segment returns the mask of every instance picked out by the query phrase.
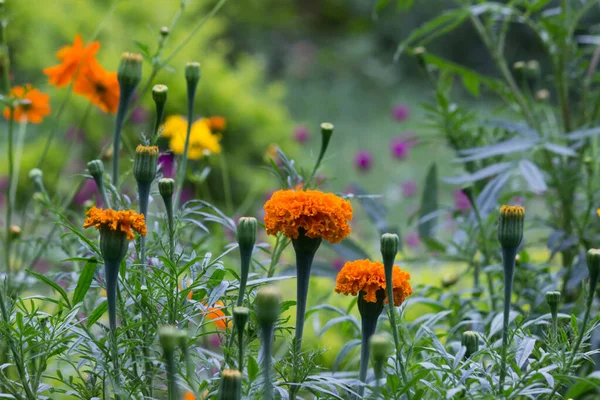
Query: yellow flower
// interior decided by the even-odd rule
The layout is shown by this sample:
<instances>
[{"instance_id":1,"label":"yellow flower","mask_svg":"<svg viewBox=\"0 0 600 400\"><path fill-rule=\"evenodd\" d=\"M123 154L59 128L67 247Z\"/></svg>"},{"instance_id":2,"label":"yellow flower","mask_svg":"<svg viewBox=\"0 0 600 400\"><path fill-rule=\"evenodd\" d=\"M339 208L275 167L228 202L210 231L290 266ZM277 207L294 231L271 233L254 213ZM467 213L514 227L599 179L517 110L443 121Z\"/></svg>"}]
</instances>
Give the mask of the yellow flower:
<instances>
[{"instance_id":1,"label":"yellow flower","mask_svg":"<svg viewBox=\"0 0 600 400\"><path fill-rule=\"evenodd\" d=\"M206 155L213 153L217 154L221 152L221 147L220 143L221 135L213 133L210 128L211 124L210 119L206 118L202 118L194 122L191 127L188 154L188 159L196 160L201 158ZM169 146L175 154L182 155L184 151L187 131L187 123L182 116L170 116L167 120L164 126L162 136L169 138Z\"/></svg>"}]
</instances>

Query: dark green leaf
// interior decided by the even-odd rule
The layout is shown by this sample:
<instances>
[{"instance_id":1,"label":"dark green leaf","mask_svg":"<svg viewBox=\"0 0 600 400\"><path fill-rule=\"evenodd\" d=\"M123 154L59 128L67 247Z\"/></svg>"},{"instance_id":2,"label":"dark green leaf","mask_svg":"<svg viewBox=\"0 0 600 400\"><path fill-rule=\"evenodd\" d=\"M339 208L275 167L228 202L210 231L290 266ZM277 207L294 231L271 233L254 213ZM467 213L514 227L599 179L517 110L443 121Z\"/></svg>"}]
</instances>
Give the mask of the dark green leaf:
<instances>
[{"instance_id":1,"label":"dark green leaf","mask_svg":"<svg viewBox=\"0 0 600 400\"><path fill-rule=\"evenodd\" d=\"M419 220L420 220L418 228L419 235L422 239L425 238L432 237L434 228L437 222L437 217L429 218L431 214L435 213L438 209L438 189L437 168L434 162L430 167L427 174L421 200L421 203L419 213ZM426 218L426 222L422 220Z\"/></svg>"},{"instance_id":2,"label":"dark green leaf","mask_svg":"<svg viewBox=\"0 0 600 400\"><path fill-rule=\"evenodd\" d=\"M106 300L105 300L90 314L88 318L86 323L88 327L90 327L97 322L108 309L108 304Z\"/></svg>"},{"instance_id":3,"label":"dark green leaf","mask_svg":"<svg viewBox=\"0 0 600 400\"><path fill-rule=\"evenodd\" d=\"M71 308L70 302L67 294L63 288L62 288L55 282L45 276L27 269L27 273L33 276L52 288L58 292L65 301L66 305L70 308Z\"/></svg>"},{"instance_id":4,"label":"dark green leaf","mask_svg":"<svg viewBox=\"0 0 600 400\"><path fill-rule=\"evenodd\" d=\"M96 271L97 262L96 258L90 258L85 265L79 277L79 279L73 295L73 304L75 305L81 302L85 297L90 287L93 280L94 275Z\"/></svg>"}]
</instances>

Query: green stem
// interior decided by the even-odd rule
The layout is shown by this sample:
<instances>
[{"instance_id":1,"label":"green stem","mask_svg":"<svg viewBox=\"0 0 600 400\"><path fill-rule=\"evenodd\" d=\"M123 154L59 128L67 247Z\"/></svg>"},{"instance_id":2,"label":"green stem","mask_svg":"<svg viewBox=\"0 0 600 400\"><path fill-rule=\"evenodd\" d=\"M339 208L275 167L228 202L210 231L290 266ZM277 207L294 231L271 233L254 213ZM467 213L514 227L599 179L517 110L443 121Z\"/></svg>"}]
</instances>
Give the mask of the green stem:
<instances>
[{"instance_id":1,"label":"green stem","mask_svg":"<svg viewBox=\"0 0 600 400\"><path fill-rule=\"evenodd\" d=\"M114 186L118 188L119 174L119 157L121 137L121 132L124 121L125 116L127 112L129 101L131 96L127 96L124 94L120 97L119 101L115 125L113 141L113 160L112 183Z\"/></svg>"},{"instance_id":2,"label":"green stem","mask_svg":"<svg viewBox=\"0 0 600 400\"><path fill-rule=\"evenodd\" d=\"M244 335L244 331L242 327L237 327L238 341L238 370L242 373L243 373L244 359L244 341L243 343Z\"/></svg>"},{"instance_id":3,"label":"green stem","mask_svg":"<svg viewBox=\"0 0 600 400\"><path fill-rule=\"evenodd\" d=\"M138 182L138 188L139 202L140 212L144 217L147 227L148 225L148 220L147 218L150 189L151 184L147 182ZM146 271L147 267L146 256L146 236L140 236L140 262L142 267L141 284L144 285L146 284Z\"/></svg>"},{"instance_id":4,"label":"green stem","mask_svg":"<svg viewBox=\"0 0 600 400\"><path fill-rule=\"evenodd\" d=\"M509 319L511 304L512 289L515 265L515 259L517 252L517 248L502 248L505 275L504 280L504 307L503 322L502 339L501 360L501 364L499 384L499 390L502 394L506 373L507 352L508 344L508 339L509 333L508 329L509 325Z\"/></svg>"},{"instance_id":5,"label":"green stem","mask_svg":"<svg viewBox=\"0 0 600 400\"><path fill-rule=\"evenodd\" d=\"M178 389L177 385L175 367L174 353L171 349L171 351L165 351L166 365L167 372L167 376L168 400L180 400L178 393Z\"/></svg>"},{"instance_id":6,"label":"green stem","mask_svg":"<svg viewBox=\"0 0 600 400\"><path fill-rule=\"evenodd\" d=\"M578 350L583 340L583 338L586 332L587 326L589 322L590 314L595 292L595 288L590 287L584 316L583 323L576 342L574 346L568 361L566 370L569 371L573 363Z\"/></svg>"},{"instance_id":7,"label":"green stem","mask_svg":"<svg viewBox=\"0 0 600 400\"><path fill-rule=\"evenodd\" d=\"M377 316L374 319L370 318L363 318L361 322L362 327L361 348L360 366L359 373L359 380L363 384L359 386L357 391L360 395L359 399L363 398L365 387L369 361L370 354L370 350L369 341L371 337L375 332L377 320Z\"/></svg>"},{"instance_id":8,"label":"green stem","mask_svg":"<svg viewBox=\"0 0 600 400\"><path fill-rule=\"evenodd\" d=\"M14 107L10 105L9 110L8 137L8 177L9 181L7 190L5 232L5 255L7 272L10 273L11 269L11 250L12 240L10 232L10 228L12 220L12 210L13 206L11 198L13 198L12 193L14 166L13 132L14 130Z\"/></svg>"},{"instance_id":9,"label":"green stem","mask_svg":"<svg viewBox=\"0 0 600 400\"><path fill-rule=\"evenodd\" d=\"M185 144L180 164L178 168L176 179L176 192L174 204L175 210L179 209L179 203L187 170L188 156L190 137L193 118L194 107L197 82L190 82L188 79L187 88L187 102L188 108L187 110L188 114L186 136Z\"/></svg>"},{"instance_id":10,"label":"green stem","mask_svg":"<svg viewBox=\"0 0 600 400\"><path fill-rule=\"evenodd\" d=\"M223 181L223 188L225 199L225 204L227 208L228 212L232 213L234 210L232 194L231 187L231 182L228 167L224 153L219 155L220 160L220 164Z\"/></svg>"},{"instance_id":11,"label":"green stem","mask_svg":"<svg viewBox=\"0 0 600 400\"><path fill-rule=\"evenodd\" d=\"M262 341L263 359L262 367L263 373L263 400L273 400L273 386L271 374L272 365L272 345L274 328L272 324L261 324L261 330L262 334L261 337Z\"/></svg>"}]
</instances>

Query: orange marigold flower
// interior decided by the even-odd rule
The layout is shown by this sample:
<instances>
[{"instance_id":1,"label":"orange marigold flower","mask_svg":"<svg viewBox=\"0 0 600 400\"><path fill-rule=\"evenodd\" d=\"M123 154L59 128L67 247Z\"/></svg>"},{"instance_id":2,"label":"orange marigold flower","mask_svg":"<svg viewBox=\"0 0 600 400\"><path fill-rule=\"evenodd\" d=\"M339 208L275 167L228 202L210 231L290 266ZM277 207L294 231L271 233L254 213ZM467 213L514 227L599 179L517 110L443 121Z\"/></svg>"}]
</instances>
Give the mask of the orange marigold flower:
<instances>
[{"instance_id":1,"label":"orange marigold flower","mask_svg":"<svg viewBox=\"0 0 600 400\"><path fill-rule=\"evenodd\" d=\"M347 262L337 275L335 291L338 293L356 295L360 292L363 292L364 300L368 302L376 302L377 296L377 291L386 289L386 284L384 268L382 263L365 259ZM409 282L410 276L408 272L401 270L398 266L394 266L392 274L394 299L394 306L400 306L408 296L412 294L412 288ZM386 303L388 302L386 293Z\"/></svg>"},{"instance_id":2,"label":"orange marigold flower","mask_svg":"<svg viewBox=\"0 0 600 400\"><path fill-rule=\"evenodd\" d=\"M184 396L184 400L195 400L196 398L196 397L193 393L189 392L185 392Z\"/></svg>"},{"instance_id":3,"label":"orange marigold flower","mask_svg":"<svg viewBox=\"0 0 600 400\"><path fill-rule=\"evenodd\" d=\"M11 90L10 96L16 100L20 100L13 110L13 120L24 122L27 121L36 124L41 123L45 116L49 115L51 110L49 103L50 99L49 95L41 92L37 89L32 88L30 84L24 86L14 86ZM10 110L7 106L2 113L7 120L10 118Z\"/></svg>"},{"instance_id":4,"label":"orange marigold flower","mask_svg":"<svg viewBox=\"0 0 600 400\"><path fill-rule=\"evenodd\" d=\"M119 101L120 90L116 72L108 72L99 64L93 61L89 66L82 74L80 74L75 82L73 89L75 93L85 96L91 102L99 107L103 112L116 113Z\"/></svg>"},{"instance_id":5,"label":"orange marigold flower","mask_svg":"<svg viewBox=\"0 0 600 400\"><path fill-rule=\"evenodd\" d=\"M128 240L132 240L134 236L132 229L144 237L147 233L144 216L131 210L116 211L111 209L100 209L94 206L87 212L83 227L86 228L93 226L97 229L107 229L115 231L120 231L126 233Z\"/></svg>"},{"instance_id":6,"label":"orange marigold flower","mask_svg":"<svg viewBox=\"0 0 600 400\"><path fill-rule=\"evenodd\" d=\"M72 46L64 46L56 53L56 57L61 61L61 64L44 69L43 72L49 76L49 83L58 87L65 86L73 81L78 74L84 72L88 65L95 63L95 55L100 47L100 43L96 41L90 43L84 46L81 36L77 34Z\"/></svg>"},{"instance_id":7,"label":"orange marigold flower","mask_svg":"<svg viewBox=\"0 0 600 400\"><path fill-rule=\"evenodd\" d=\"M215 116L208 118L208 123L211 130L211 131L215 131L220 132L224 131L226 127L226 120L224 117L220 116Z\"/></svg>"},{"instance_id":8,"label":"orange marigold flower","mask_svg":"<svg viewBox=\"0 0 600 400\"><path fill-rule=\"evenodd\" d=\"M265 226L268 234L274 235L281 231L289 239L297 239L299 235L299 230L303 229L308 238L322 238L332 243L337 243L344 239L351 231L348 221L352 220L352 207L350 202L330 193L325 193L315 190L279 190L273 194L271 198L264 204L265 216Z\"/></svg>"},{"instance_id":9,"label":"orange marigold flower","mask_svg":"<svg viewBox=\"0 0 600 400\"><path fill-rule=\"evenodd\" d=\"M214 306L215 307L210 307L206 309L206 305L204 305L205 309L204 314L209 320L214 322L219 329L224 330L231 326L231 320L225 314L222 310L225 304L221 301L217 301Z\"/></svg>"}]
</instances>

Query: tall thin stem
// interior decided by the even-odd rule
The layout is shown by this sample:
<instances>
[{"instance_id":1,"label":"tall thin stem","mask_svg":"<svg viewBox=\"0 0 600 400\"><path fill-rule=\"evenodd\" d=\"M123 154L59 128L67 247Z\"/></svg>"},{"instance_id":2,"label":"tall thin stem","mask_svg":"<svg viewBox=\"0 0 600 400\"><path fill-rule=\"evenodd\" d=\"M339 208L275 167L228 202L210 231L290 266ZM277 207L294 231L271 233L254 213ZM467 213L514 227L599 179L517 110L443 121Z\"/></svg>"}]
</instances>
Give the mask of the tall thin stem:
<instances>
[{"instance_id":1,"label":"tall thin stem","mask_svg":"<svg viewBox=\"0 0 600 400\"><path fill-rule=\"evenodd\" d=\"M197 85L197 81L192 83L188 79L187 90L187 111L188 115L187 122L186 138L183 152L180 164L178 168L176 179L176 192L174 204L174 208L177 210L179 206L180 199L187 170L189 146L193 118L195 98L195 93Z\"/></svg>"},{"instance_id":2,"label":"tall thin stem","mask_svg":"<svg viewBox=\"0 0 600 400\"><path fill-rule=\"evenodd\" d=\"M502 247L505 276L504 277L504 307L503 322L502 339L501 360L501 364L499 384L499 390L502 392L506 374L507 350L508 346L509 326L509 319L511 304L512 289L515 265L515 259L517 252L517 248L508 248Z\"/></svg>"},{"instance_id":3,"label":"tall thin stem","mask_svg":"<svg viewBox=\"0 0 600 400\"><path fill-rule=\"evenodd\" d=\"M10 106L9 109L8 138L7 159L8 157L8 179L9 181L7 191L5 231L5 248L6 266L7 272L11 272L11 250L12 240L10 232L10 228L12 220L12 214L13 204L12 200L13 184L14 162L13 136L14 126L14 106Z\"/></svg>"},{"instance_id":4,"label":"tall thin stem","mask_svg":"<svg viewBox=\"0 0 600 400\"><path fill-rule=\"evenodd\" d=\"M261 328L262 336L263 361L262 365L263 373L263 400L273 400L273 386L271 374L272 364L271 357L272 359L272 350L273 332L274 328L272 324L262 324Z\"/></svg>"}]
</instances>

